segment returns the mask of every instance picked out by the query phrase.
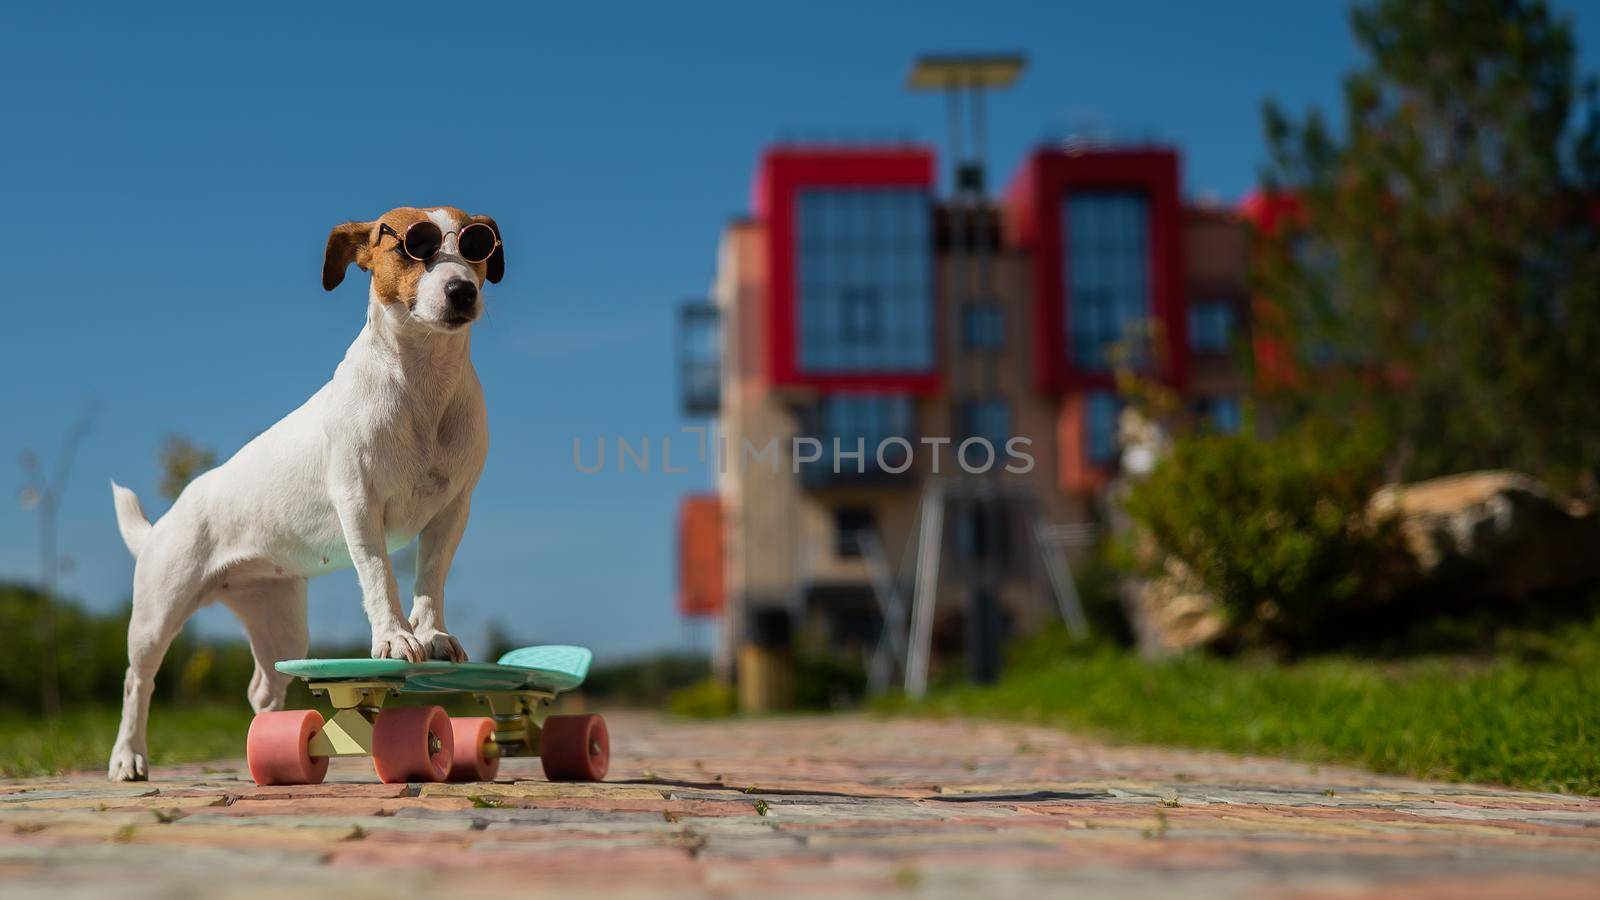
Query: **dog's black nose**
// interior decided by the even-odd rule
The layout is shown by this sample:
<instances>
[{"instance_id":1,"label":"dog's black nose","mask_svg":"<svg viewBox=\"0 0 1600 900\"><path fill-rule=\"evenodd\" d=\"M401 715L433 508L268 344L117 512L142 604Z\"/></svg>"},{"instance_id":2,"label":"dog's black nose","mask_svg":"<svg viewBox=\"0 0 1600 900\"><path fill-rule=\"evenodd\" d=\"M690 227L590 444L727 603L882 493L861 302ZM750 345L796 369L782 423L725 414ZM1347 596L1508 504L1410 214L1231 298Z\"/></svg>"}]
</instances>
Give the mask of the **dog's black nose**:
<instances>
[{"instance_id":1,"label":"dog's black nose","mask_svg":"<svg viewBox=\"0 0 1600 900\"><path fill-rule=\"evenodd\" d=\"M461 279L456 279L447 283L444 289L445 296L452 309L461 312L466 312L471 310L477 298L478 290L473 282Z\"/></svg>"}]
</instances>

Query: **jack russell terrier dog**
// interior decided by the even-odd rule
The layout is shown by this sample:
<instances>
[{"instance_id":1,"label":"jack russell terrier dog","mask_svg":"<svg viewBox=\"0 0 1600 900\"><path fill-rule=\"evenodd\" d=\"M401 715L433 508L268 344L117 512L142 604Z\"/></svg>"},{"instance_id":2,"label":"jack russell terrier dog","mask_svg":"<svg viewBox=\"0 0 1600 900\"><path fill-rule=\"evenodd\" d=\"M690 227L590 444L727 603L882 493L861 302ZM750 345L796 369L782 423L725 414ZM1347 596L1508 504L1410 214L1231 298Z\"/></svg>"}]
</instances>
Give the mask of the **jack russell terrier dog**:
<instances>
[{"instance_id":1,"label":"jack russell terrier dog","mask_svg":"<svg viewBox=\"0 0 1600 900\"><path fill-rule=\"evenodd\" d=\"M498 283L504 274L504 254L495 220L449 207L425 209L402 207L369 222L349 222L333 229L327 241L321 282L327 291L339 286L351 262L372 275L366 323L325 387L226 461L188 484L168 513L152 525L133 492L112 482L119 531L136 560L121 723L107 772L113 782L148 778L146 725L155 674L171 642L199 606L219 599L243 621L256 663L247 698L257 712L282 708L289 677L276 672L274 662L304 656L308 649L307 578L345 567L355 568L372 632L372 658L465 660L461 643L445 630L444 587L487 453L488 437L483 393L469 355L471 324L482 315L481 283ZM411 615L405 614L388 553L420 538Z\"/></svg>"}]
</instances>

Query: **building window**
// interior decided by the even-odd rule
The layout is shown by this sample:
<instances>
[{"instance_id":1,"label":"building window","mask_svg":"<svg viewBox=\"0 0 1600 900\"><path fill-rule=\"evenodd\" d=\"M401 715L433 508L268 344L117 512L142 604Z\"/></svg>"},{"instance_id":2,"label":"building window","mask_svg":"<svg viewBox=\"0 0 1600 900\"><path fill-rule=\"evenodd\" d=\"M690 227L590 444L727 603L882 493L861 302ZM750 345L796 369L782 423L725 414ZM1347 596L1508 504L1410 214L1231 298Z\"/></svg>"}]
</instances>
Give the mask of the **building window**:
<instances>
[{"instance_id":1,"label":"building window","mask_svg":"<svg viewBox=\"0 0 1600 900\"><path fill-rule=\"evenodd\" d=\"M1071 362L1080 369L1101 371L1111 368L1111 346L1134 336L1134 329L1150 315L1149 209L1146 194L1135 190L1092 190L1071 192L1064 201L1065 231L1064 257L1067 270L1067 311L1068 351Z\"/></svg>"},{"instance_id":2,"label":"building window","mask_svg":"<svg viewBox=\"0 0 1600 900\"><path fill-rule=\"evenodd\" d=\"M934 325L931 279L930 198L922 188L871 188L852 190L804 189L797 193L798 263L797 267L799 344L797 356L801 370L809 374L870 373L926 373L934 367Z\"/></svg>"},{"instance_id":3,"label":"building window","mask_svg":"<svg viewBox=\"0 0 1600 900\"><path fill-rule=\"evenodd\" d=\"M1118 451L1118 423L1122 405L1113 393L1102 391L1088 393L1084 425L1086 451L1090 463L1097 466L1106 466L1115 462Z\"/></svg>"},{"instance_id":4,"label":"building window","mask_svg":"<svg viewBox=\"0 0 1600 900\"><path fill-rule=\"evenodd\" d=\"M868 287L850 287L841 292L840 343L845 346L874 345L881 342L883 330L882 323L881 296L876 289Z\"/></svg>"},{"instance_id":5,"label":"building window","mask_svg":"<svg viewBox=\"0 0 1600 900\"><path fill-rule=\"evenodd\" d=\"M876 528L876 520L874 512L870 508L860 507L842 507L834 510L835 532L835 552L841 558L859 558L864 554L860 538L862 533Z\"/></svg>"},{"instance_id":6,"label":"building window","mask_svg":"<svg viewBox=\"0 0 1600 900\"><path fill-rule=\"evenodd\" d=\"M822 446L823 457L812 465L823 466L830 474L837 467L839 474L857 474L878 471L878 446L890 438L903 438L914 447L913 405L909 396L894 394L834 394L823 399L820 410L820 426L815 436ZM910 450L896 442L884 447L883 462L891 469L898 469L910 462ZM855 453L858 447L863 450L863 457L843 457L834 465L834 443L836 439L842 453Z\"/></svg>"},{"instance_id":7,"label":"building window","mask_svg":"<svg viewBox=\"0 0 1600 900\"><path fill-rule=\"evenodd\" d=\"M962 402L958 411L957 422L961 432L960 440L975 438L985 438L999 455L1003 453L1007 442L1012 436L1009 404L1002 397L971 398Z\"/></svg>"},{"instance_id":8,"label":"building window","mask_svg":"<svg viewBox=\"0 0 1600 900\"><path fill-rule=\"evenodd\" d=\"M1238 397L1229 395L1204 398L1197 403L1197 413L1209 423L1211 427L1220 432L1229 434L1236 433L1242 428L1243 420L1242 405Z\"/></svg>"},{"instance_id":9,"label":"building window","mask_svg":"<svg viewBox=\"0 0 1600 900\"><path fill-rule=\"evenodd\" d=\"M1227 300L1199 299L1191 303L1189 316L1190 344L1195 353L1218 354L1228 351L1233 341L1235 321L1235 304Z\"/></svg>"},{"instance_id":10,"label":"building window","mask_svg":"<svg viewBox=\"0 0 1600 900\"><path fill-rule=\"evenodd\" d=\"M962 342L964 351L975 353L990 353L1002 351L1005 343L1004 324L1004 313L998 303L985 301L967 303L962 310Z\"/></svg>"}]
</instances>

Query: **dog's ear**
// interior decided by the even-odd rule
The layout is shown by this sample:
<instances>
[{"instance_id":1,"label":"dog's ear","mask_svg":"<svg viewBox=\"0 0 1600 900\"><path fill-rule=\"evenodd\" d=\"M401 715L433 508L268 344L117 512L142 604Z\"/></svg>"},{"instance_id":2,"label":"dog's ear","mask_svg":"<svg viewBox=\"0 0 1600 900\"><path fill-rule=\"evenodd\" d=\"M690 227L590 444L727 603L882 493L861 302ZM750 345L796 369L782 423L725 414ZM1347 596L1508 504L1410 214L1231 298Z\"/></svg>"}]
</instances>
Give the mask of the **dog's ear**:
<instances>
[{"instance_id":1,"label":"dog's ear","mask_svg":"<svg viewBox=\"0 0 1600 900\"><path fill-rule=\"evenodd\" d=\"M337 226L330 232L325 251L322 280L325 290L332 291L343 281L348 266L353 263L366 271L370 258L369 237L373 226L373 222L348 222Z\"/></svg>"},{"instance_id":2,"label":"dog's ear","mask_svg":"<svg viewBox=\"0 0 1600 900\"><path fill-rule=\"evenodd\" d=\"M497 245L487 262L486 278L491 283L499 283L503 277L505 268L504 246L503 241ZM497 239L501 239L501 233L498 225L492 217L481 215L471 216L470 222L487 224L493 231Z\"/></svg>"}]
</instances>

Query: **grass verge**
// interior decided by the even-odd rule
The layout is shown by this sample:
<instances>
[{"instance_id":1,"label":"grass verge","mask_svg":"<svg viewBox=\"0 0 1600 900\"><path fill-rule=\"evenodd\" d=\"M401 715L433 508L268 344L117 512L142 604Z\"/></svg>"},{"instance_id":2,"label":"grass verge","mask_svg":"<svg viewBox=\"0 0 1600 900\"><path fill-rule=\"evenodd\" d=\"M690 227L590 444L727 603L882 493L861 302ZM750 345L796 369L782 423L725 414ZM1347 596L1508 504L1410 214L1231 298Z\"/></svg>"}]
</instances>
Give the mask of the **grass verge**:
<instances>
[{"instance_id":1,"label":"grass verge","mask_svg":"<svg viewBox=\"0 0 1600 900\"><path fill-rule=\"evenodd\" d=\"M30 777L83 769L104 769L114 740L119 720L119 709L107 707L69 709L52 722L36 714L0 711L0 774L9 777ZM152 765L159 765L242 757L251 714L242 703L235 706L161 707L152 708L150 725Z\"/></svg>"},{"instance_id":2,"label":"grass verge","mask_svg":"<svg viewBox=\"0 0 1600 900\"><path fill-rule=\"evenodd\" d=\"M1086 729L1116 739L1353 764L1381 772L1440 779L1494 783L1530 789L1600 796L1600 629L1599 622L1487 660L1446 657L1387 662L1347 658L1324 658L1292 664L1193 656L1149 662L1124 651L1104 648L1068 650L1048 639L1024 650L1000 683L989 687L947 687L918 704L893 703L886 710L996 717Z\"/></svg>"}]
</instances>

